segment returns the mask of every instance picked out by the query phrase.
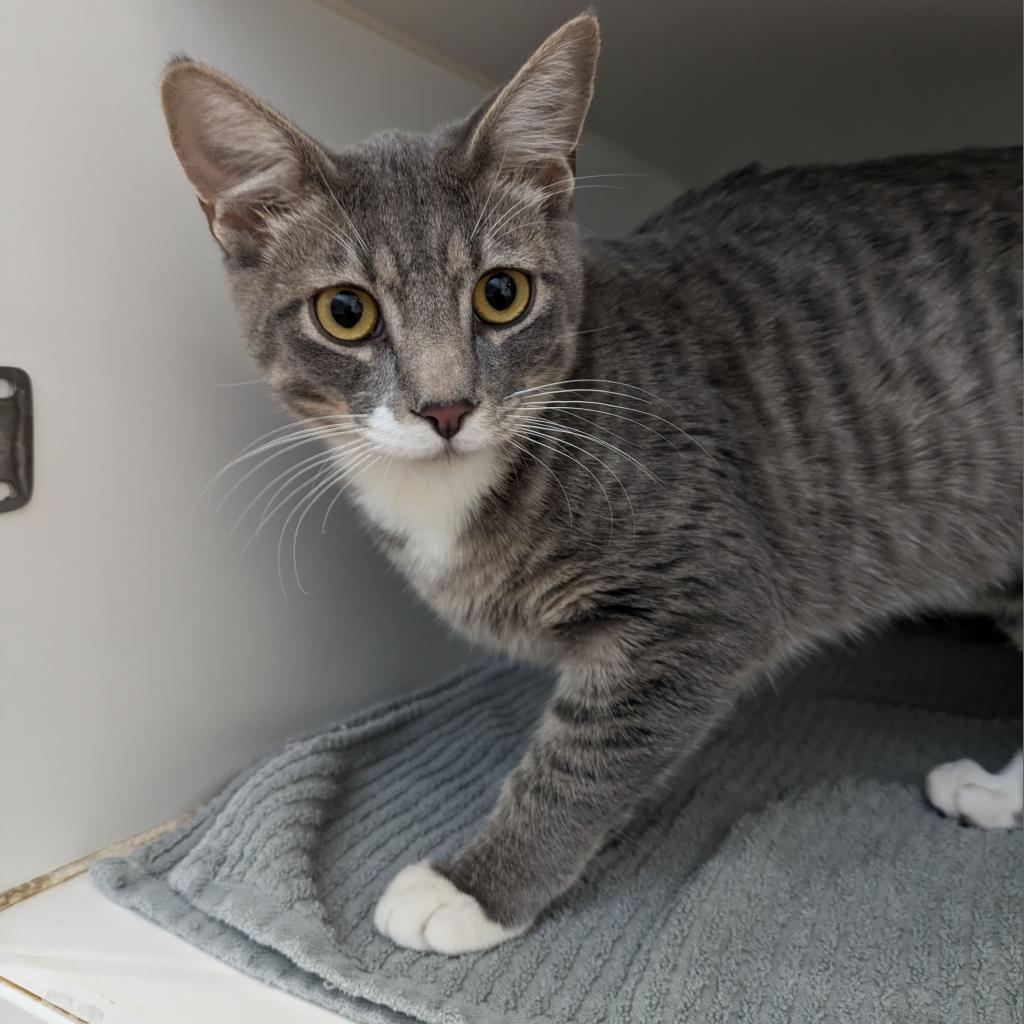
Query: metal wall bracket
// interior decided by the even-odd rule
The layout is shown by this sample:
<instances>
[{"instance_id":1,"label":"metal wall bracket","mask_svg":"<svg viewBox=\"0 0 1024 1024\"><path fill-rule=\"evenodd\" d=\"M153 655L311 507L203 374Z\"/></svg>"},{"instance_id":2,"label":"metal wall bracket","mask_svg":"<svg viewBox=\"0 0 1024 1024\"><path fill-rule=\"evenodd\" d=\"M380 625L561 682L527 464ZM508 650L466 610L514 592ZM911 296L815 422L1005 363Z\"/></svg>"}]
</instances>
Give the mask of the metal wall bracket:
<instances>
[{"instance_id":1,"label":"metal wall bracket","mask_svg":"<svg viewBox=\"0 0 1024 1024\"><path fill-rule=\"evenodd\" d=\"M27 373L19 368L0 366L0 513L14 510L27 504L31 496L33 481L33 427L31 382Z\"/></svg>"}]
</instances>

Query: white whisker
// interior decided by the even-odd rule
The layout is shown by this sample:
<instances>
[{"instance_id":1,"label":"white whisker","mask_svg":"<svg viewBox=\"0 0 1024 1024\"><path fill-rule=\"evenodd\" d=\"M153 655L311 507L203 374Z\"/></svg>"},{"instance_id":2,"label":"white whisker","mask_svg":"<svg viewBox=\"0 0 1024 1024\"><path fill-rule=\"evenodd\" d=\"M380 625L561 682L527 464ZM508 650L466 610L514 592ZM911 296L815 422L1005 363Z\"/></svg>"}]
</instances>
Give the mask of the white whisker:
<instances>
[{"instance_id":1,"label":"white whisker","mask_svg":"<svg viewBox=\"0 0 1024 1024\"><path fill-rule=\"evenodd\" d=\"M509 147L506 145L503 150L497 171L492 180L484 205L481 210L470 234L468 241L472 242L489 207L497 183L501 177L501 173Z\"/></svg>"},{"instance_id":2,"label":"white whisker","mask_svg":"<svg viewBox=\"0 0 1024 1024\"><path fill-rule=\"evenodd\" d=\"M611 475L622 491L629 507L633 526L633 536L636 537L636 514L629 493L619 476L599 457L587 449L556 436L555 432L546 428L542 428L531 425L530 429L551 440L579 451L587 455L596 461ZM578 432L571 432L570 436L574 434L592 440L600 440Z\"/></svg>"},{"instance_id":3,"label":"white whisker","mask_svg":"<svg viewBox=\"0 0 1024 1024\"><path fill-rule=\"evenodd\" d=\"M670 404L652 392L628 383L607 379L581 378L575 378L551 382L546 384L520 390L505 396L505 400L538 392L547 393L562 393L551 389L559 389L561 385L580 384L606 384L647 395L651 400ZM566 388L565 392L572 392L588 389Z\"/></svg>"},{"instance_id":4,"label":"white whisker","mask_svg":"<svg viewBox=\"0 0 1024 1024\"><path fill-rule=\"evenodd\" d=\"M246 451L256 446L264 439L290 429L311 425L317 425L321 426L332 425L340 421L366 418L364 414L324 414L311 417L306 417L285 423L264 433L243 447L242 451Z\"/></svg>"},{"instance_id":5,"label":"white whisker","mask_svg":"<svg viewBox=\"0 0 1024 1024\"><path fill-rule=\"evenodd\" d=\"M602 331L626 326L632 322L629 321L623 321L605 325L585 330L576 332L577 336L585 335Z\"/></svg>"},{"instance_id":6,"label":"white whisker","mask_svg":"<svg viewBox=\"0 0 1024 1024\"><path fill-rule=\"evenodd\" d=\"M594 414L607 416L628 422L647 431L668 445L679 454L680 450L671 439L655 429L648 424L620 414L611 413L603 410L596 410ZM568 410L557 408L553 410L563 415L589 424L605 431L625 442L640 447L639 443L612 431L602 423Z\"/></svg>"},{"instance_id":7,"label":"white whisker","mask_svg":"<svg viewBox=\"0 0 1024 1024\"><path fill-rule=\"evenodd\" d=\"M220 510L236 490L265 465L282 455L308 444L358 431L353 427L323 429L311 430L297 441L294 435L287 435L260 448L236 460L232 465L249 458L253 458L271 449L281 449L274 451L248 470L225 494L217 504L216 511Z\"/></svg>"},{"instance_id":8,"label":"white whisker","mask_svg":"<svg viewBox=\"0 0 1024 1024\"><path fill-rule=\"evenodd\" d=\"M242 524L250 511L269 490L279 481L284 480L267 501L257 523L256 529L242 547L243 552L255 538L262 528L290 498L296 492L292 491L284 500L276 504L279 495L299 479L311 472L315 472L330 460L331 456L329 452L320 451L283 471L261 489L250 501L243 510L228 535L227 540L231 538Z\"/></svg>"},{"instance_id":9,"label":"white whisker","mask_svg":"<svg viewBox=\"0 0 1024 1024\"><path fill-rule=\"evenodd\" d=\"M573 528L573 513L571 503L565 488L558 476L551 467L523 446L510 438L506 441L523 453L530 457L551 475L562 492L566 504L568 515L568 521L570 532Z\"/></svg>"},{"instance_id":10,"label":"white whisker","mask_svg":"<svg viewBox=\"0 0 1024 1024\"><path fill-rule=\"evenodd\" d=\"M306 505L297 522L293 534L292 548L293 568L299 591L308 596L309 592L303 587L299 573L297 548L299 536L304 519L315 505L320 495L336 484L345 474L345 469L339 470L337 465L325 483L316 487L316 491L306 500ZM287 519L282 529L282 540L287 523ZM378 461L381 455L377 455Z\"/></svg>"},{"instance_id":11,"label":"white whisker","mask_svg":"<svg viewBox=\"0 0 1024 1024\"><path fill-rule=\"evenodd\" d=\"M256 530L243 547L243 551L255 537L266 521L276 513L280 505L274 506L278 496L299 477L309 471L308 467L321 465L337 455L338 447L333 447L326 451L321 451L287 468L268 483L259 491L242 512L228 536L229 540L258 500L279 481L285 478L283 482L267 501L258 522ZM342 448L347 452L369 443L358 439L347 444Z\"/></svg>"},{"instance_id":12,"label":"white whisker","mask_svg":"<svg viewBox=\"0 0 1024 1024\"><path fill-rule=\"evenodd\" d=\"M544 398L550 396L582 394L602 394L627 399L649 405L653 404L651 400L636 396L632 394L605 388L569 388L551 390L521 397L525 397L529 400Z\"/></svg>"},{"instance_id":13,"label":"white whisker","mask_svg":"<svg viewBox=\"0 0 1024 1024\"><path fill-rule=\"evenodd\" d=\"M344 207L322 172L318 172L322 182L329 193L334 200L340 212L345 219L356 238L359 242L368 258L373 258L369 248Z\"/></svg>"},{"instance_id":14,"label":"white whisker","mask_svg":"<svg viewBox=\"0 0 1024 1024\"><path fill-rule=\"evenodd\" d=\"M288 513L282 525L276 551L276 557L279 580L283 595L287 598L281 562L281 555L284 541L289 523L300 509L310 507L325 490L330 487L335 478L336 467L332 464L318 474L309 484L306 494L299 499ZM300 592L309 595L302 586L298 573L297 560L297 532L293 541L293 552L294 562L293 569Z\"/></svg>"},{"instance_id":15,"label":"white whisker","mask_svg":"<svg viewBox=\"0 0 1024 1024\"><path fill-rule=\"evenodd\" d=\"M581 461L560 447L554 447L546 443L531 431L527 429L520 428L513 431L517 436L545 448L564 458L568 458L583 469L597 484L605 498L609 513L609 537L614 532L614 510L607 491L600 479ZM570 447L578 447L557 438L546 437L546 441L550 441L555 445L566 445ZM593 457L592 453L587 452L583 449L578 449Z\"/></svg>"},{"instance_id":16,"label":"white whisker","mask_svg":"<svg viewBox=\"0 0 1024 1024\"><path fill-rule=\"evenodd\" d=\"M193 507L197 506L202 499L224 474L236 465L273 448L303 437L316 437L318 431L328 431L332 426L341 425L342 420L361 419L365 417L353 415L313 417L281 425L266 432L248 444L210 479L199 494ZM265 440L285 431L290 431L289 437L272 442ZM316 420L324 420L324 423L311 427L302 424L312 424Z\"/></svg>"},{"instance_id":17,"label":"white whisker","mask_svg":"<svg viewBox=\"0 0 1024 1024\"><path fill-rule=\"evenodd\" d=\"M493 220L485 225L485 230L494 233L503 221L523 207L526 203L536 203L545 197L546 191L559 185L563 185L573 179L568 178L557 180L539 188L530 187L525 197L515 202L511 208L502 215L498 215L497 223Z\"/></svg>"},{"instance_id":18,"label":"white whisker","mask_svg":"<svg viewBox=\"0 0 1024 1024\"><path fill-rule=\"evenodd\" d=\"M607 177L613 175L588 175L586 176L573 176L556 180L538 188L530 187L527 195L517 202L496 221L488 224L486 229L492 233L496 233L499 228L514 214L529 204L534 205L551 196L573 190L574 183L585 180L602 177ZM578 186L582 187L601 187L599 186ZM557 192L551 191L558 188Z\"/></svg>"},{"instance_id":19,"label":"white whisker","mask_svg":"<svg viewBox=\"0 0 1024 1024\"><path fill-rule=\"evenodd\" d=\"M564 432L577 437L593 441L618 454L632 463L652 480L664 486L664 482L643 463L630 454L610 443L587 432L560 424L555 424L548 420L538 417L526 416L522 421L529 422L536 427L549 431Z\"/></svg>"},{"instance_id":20,"label":"white whisker","mask_svg":"<svg viewBox=\"0 0 1024 1024\"><path fill-rule=\"evenodd\" d=\"M621 187L595 184L588 185L574 185L554 191L547 191L552 186L545 186L545 190L533 190L532 194L514 206L511 211L502 216L496 223L488 226L488 231L492 234L497 234L500 229L506 225L514 214L522 210L528 203L533 205L562 194L570 193L577 190L596 189L624 190Z\"/></svg>"},{"instance_id":21,"label":"white whisker","mask_svg":"<svg viewBox=\"0 0 1024 1024\"><path fill-rule=\"evenodd\" d=\"M553 402L523 402L520 408L547 409L575 409L582 408L586 411L593 411L597 413L604 409L615 409L641 416L645 416L668 425L679 432L698 448L720 469L720 464L707 448L691 434L672 421L645 410L609 403L586 400L575 401L563 399Z\"/></svg>"},{"instance_id":22,"label":"white whisker","mask_svg":"<svg viewBox=\"0 0 1024 1024\"><path fill-rule=\"evenodd\" d=\"M342 477L350 477L353 481L355 477L351 475L355 470L366 463L368 453L364 451L359 453L359 457L353 459L351 464L342 467ZM348 488L348 480L332 499L328 506L321 524L321 533L325 535L328 520L332 509ZM392 463L392 457L388 454L385 469L385 474Z\"/></svg>"},{"instance_id":23,"label":"white whisker","mask_svg":"<svg viewBox=\"0 0 1024 1024\"><path fill-rule=\"evenodd\" d=\"M349 257L358 257L357 246L355 242L341 230L339 226L328 221L314 213L309 212L309 218L320 225L327 233L331 237L345 248Z\"/></svg>"}]
</instances>

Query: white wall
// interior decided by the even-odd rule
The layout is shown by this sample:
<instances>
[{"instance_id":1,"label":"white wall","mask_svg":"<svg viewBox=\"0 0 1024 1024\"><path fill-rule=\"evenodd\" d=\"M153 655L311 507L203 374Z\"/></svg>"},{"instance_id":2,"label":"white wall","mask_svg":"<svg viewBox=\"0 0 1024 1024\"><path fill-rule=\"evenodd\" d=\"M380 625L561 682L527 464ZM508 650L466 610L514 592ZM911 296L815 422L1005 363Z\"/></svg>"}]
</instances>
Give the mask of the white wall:
<instances>
[{"instance_id":1,"label":"white wall","mask_svg":"<svg viewBox=\"0 0 1024 1024\"><path fill-rule=\"evenodd\" d=\"M275 528L246 550L224 536L256 489L243 486L222 509L194 501L206 482L240 447L283 420L261 383L239 384L256 377L239 341L214 245L165 138L154 86L165 58L182 49L233 74L335 147L384 126L423 128L468 109L482 96L481 88L306 0L4 0L0 9L0 93L4 157L0 164L0 361L28 369L36 390L36 493L28 507L0 519L0 890L191 807L242 764L289 734L428 679L466 654L406 593L373 553L341 504L321 537L318 516L307 519L299 556L307 597L289 579L291 550L286 548L286 597L278 581ZM675 192L675 183L657 175L609 180L628 189L581 193L588 225L604 230L624 227ZM598 139L583 148L580 173L651 171Z\"/></svg>"}]
</instances>

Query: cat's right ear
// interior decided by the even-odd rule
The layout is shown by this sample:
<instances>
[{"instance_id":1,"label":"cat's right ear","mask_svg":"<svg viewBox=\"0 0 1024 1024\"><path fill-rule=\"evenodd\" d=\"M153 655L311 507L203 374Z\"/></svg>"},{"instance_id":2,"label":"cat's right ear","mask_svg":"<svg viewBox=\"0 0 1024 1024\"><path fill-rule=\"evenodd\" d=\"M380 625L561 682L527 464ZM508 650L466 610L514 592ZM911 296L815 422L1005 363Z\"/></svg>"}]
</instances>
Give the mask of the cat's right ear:
<instances>
[{"instance_id":1,"label":"cat's right ear","mask_svg":"<svg viewBox=\"0 0 1024 1024\"><path fill-rule=\"evenodd\" d=\"M308 194L311 180L328 158L317 143L233 81L210 67L184 57L170 61L161 80L161 99L172 146L201 204L214 237L227 252L258 244L272 228L274 219L294 208Z\"/></svg>"},{"instance_id":2,"label":"cat's right ear","mask_svg":"<svg viewBox=\"0 0 1024 1024\"><path fill-rule=\"evenodd\" d=\"M597 19L592 13L585 13L569 21L547 38L506 86L475 115L469 149L471 153L482 154L506 173L540 187L548 187L555 182L566 182L563 191L571 194L577 146L593 93L595 73L600 46L600 36Z\"/></svg>"}]
</instances>

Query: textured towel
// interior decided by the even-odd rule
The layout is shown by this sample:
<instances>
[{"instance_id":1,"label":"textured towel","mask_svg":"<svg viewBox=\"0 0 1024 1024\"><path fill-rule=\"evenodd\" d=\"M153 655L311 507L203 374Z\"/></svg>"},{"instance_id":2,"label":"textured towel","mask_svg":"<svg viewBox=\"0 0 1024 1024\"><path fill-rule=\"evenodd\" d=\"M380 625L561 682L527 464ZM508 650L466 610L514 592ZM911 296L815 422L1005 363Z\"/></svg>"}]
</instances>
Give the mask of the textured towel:
<instances>
[{"instance_id":1,"label":"textured towel","mask_svg":"<svg viewBox=\"0 0 1024 1024\"><path fill-rule=\"evenodd\" d=\"M375 901L397 868L427 856L451 854L479 825L530 733L552 684L548 673L501 663L462 674L438 687L298 740L247 770L190 823L129 857L99 863L93 877L111 897L249 974L361 1021L514 1024L681 1022L732 1024L1018 1022L1022 1019L1022 833L985 833L943 818L928 807L919 792L923 776L935 763L967 755L998 768L1020 743L1020 661L1011 648L913 632L886 636L863 651L836 650L786 672L744 705L727 728L589 868L584 879L526 935L490 951L452 959L398 949L374 933L371 916Z\"/></svg>"}]
</instances>

